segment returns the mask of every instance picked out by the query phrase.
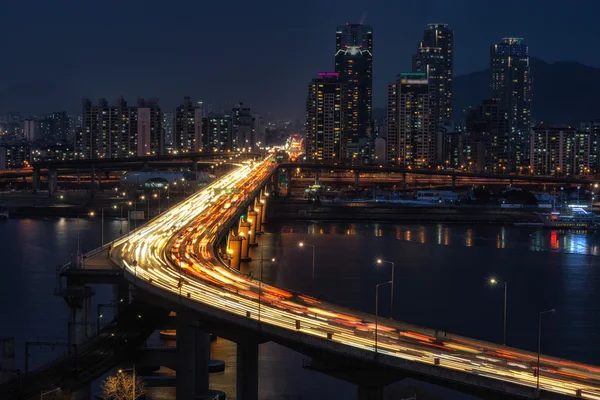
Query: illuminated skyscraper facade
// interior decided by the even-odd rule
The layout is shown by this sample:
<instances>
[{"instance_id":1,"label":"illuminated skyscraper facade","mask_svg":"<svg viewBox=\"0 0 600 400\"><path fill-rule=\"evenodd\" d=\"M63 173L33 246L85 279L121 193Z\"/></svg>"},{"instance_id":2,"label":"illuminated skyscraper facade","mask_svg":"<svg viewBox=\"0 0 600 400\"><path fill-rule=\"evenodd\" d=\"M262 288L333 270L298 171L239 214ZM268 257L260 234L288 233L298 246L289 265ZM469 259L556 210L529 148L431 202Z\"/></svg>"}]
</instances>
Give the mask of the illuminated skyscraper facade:
<instances>
[{"instance_id":1,"label":"illuminated skyscraper facade","mask_svg":"<svg viewBox=\"0 0 600 400\"><path fill-rule=\"evenodd\" d=\"M399 73L396 82L388 86L388 105L387 150L386 155L388 164L406 166L424 167L433 165L436 161L436 123L435 119L434 86L429 83L426 73L417 72Z\"/></svg>"},{"instance_id":2,"label":"illuminated skyscraper facade","mask_svg":"<svg viewBox=\"0 0 600 400\"><path fill-rule=\"evenodd\" d=\"M339 74L332 72L320 72L318 78L313 79L308 86L308 93L306 105L306 127L305 154L307 161L322 162L332 162L341 161L344 157L344 144L342 140L343 102L343 85L339 80Z\"/></svg>"},{"instance_id":3,"label":"illuminated skyscraper facade","mask_svg":"<svg viewBox=\"0 0 600 400\"><path fill-rule=\"evenodd\" d=\"M423 41L420 42L416 54L413 56L412 65L413 72L420 72L427 73L430 84L433 86L436 120L439 124L452 119L453 81L453 43L454 31L448 28L447 24L429 24L424 33Z\"/></svg>"},{"instance_id":4,"label":"illuminated skyscraper facade","mask_svg":"<svg viewBox=\"0 0 600 400\"><path fill-rule=\"evenodd\" d=\"M501 107L507 110L510 129L509 142L510 146L509 157L509 170L515 170L519 167L529 166L529 139L531 124L532 85L528 49L521 38L504 38L502 42L492 45L490 57L492 98L497 101Z\"/></svg>"},{"instance_id":5,"label":"illuminated skyscraper facade","mask_svg":"<svg viewBox=\"0 0 600 400\"><path fill-rule=\"evenodd\" d=\"M342 157L350 159L355 155L359 157L369 157L364 152L371 142L372 136L372 99L373 31L371 27L360 24L348 24L338 27L336 34L335 72L339 74L339 79L343 87L343 118L342 139L345 144L345 153Z\"/></svg>"}]
</instances>

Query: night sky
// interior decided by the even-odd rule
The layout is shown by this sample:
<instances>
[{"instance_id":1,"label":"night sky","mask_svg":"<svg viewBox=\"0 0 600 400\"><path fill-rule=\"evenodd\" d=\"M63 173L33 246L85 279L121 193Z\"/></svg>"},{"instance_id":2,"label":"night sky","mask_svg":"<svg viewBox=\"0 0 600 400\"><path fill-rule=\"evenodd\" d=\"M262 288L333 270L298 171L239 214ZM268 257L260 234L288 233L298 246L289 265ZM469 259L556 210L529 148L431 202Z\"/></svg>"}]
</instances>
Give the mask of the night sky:
<instances>
[{"instance_id":1,"label":"night sky","mask_svg":"<svg viewBox=\"0 0 600 400\"><path fill-rule=\"evenodd\" d=\"M231 0L208 3L204 0L161 1L113 0L2 0L0 36L3 57L0 66L0 114L18 110L25 115L63 110L79 113L81 97L105 97L113 104L121 93L131 104L139 97L157 97L164 110L174 109L185 95L214 105L214 110L240 101L258 112L278 118L298 118L303 116L307 82L319 71L333 70L336 25L363 21L374 28L374 86L375 106L384 106L386 83L394 81L397 72L409 69L411 57L427 23L448 23L455 31L455 75L486 69L489 62L489 45L504 36L525 37L531 55L550 62L569 60L600 67L598 16L600 2L589 0L560 1L556 0L491 0L365 1L352 0L254 1Z\"/></svg>"}]
</instances>

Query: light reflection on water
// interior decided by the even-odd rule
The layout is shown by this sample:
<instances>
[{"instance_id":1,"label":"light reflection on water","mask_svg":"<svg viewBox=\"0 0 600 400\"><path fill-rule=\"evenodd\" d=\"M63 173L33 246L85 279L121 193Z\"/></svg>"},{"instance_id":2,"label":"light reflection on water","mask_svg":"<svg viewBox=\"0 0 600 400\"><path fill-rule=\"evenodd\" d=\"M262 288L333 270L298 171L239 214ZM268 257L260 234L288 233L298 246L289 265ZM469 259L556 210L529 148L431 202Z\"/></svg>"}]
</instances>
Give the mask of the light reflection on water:
<instances>
[{"instance_id":1,"label":"light reflection on water","mask_svg":"<svg viewBox=\"0 0 600 400\"><path fill-rule=\"evenodd\" d=\"M539 307L562 307L546 347L559 355L599 364L600 357L592 347L598 330L595 292L599 281L595 258L580 255L599 255L600 234L582 232L494 226L434 225L404 224L400 225L335 223L270 225L264 237L268 259L273 255L282 263L265 269L268 280L284 287L322 294L326 300L372 312L373 292L371 284L387 279L389 268L373 269L373 258L376 254L397 261L398 297L398 319L496 341L501 332L502 297L484 287L480 276L498 273L511 282L509 288L509 337L515 345L527 348L535 347L537 335L535 317ZM64 339L66 331L66 312L63 300L52 296L55 283L55 267L67 261L76 248L76 220L59 219L55 220L13 220L0 224L0 251L12 273L4 275L0 290L0 300L14 307L0 309L0 335L17 335L17 362L21 365L24 340ZM302 356L274 344L261 345L260 380L261 399L308 399L328 392L331 398L348 398L355 394L354 386L301 369ZM212 344L213 358L226 360L226 372L211 376L211 387L228 392L228 399L235 398L235 344L220 340ZM100 239L100 222L81 220L80 227L82 251L98 246ZM317 245L317 286L309 278L309 253L298 254L297 241L313 235L311 242ZM118 234L119 222L108 221L105 232L108 240ZM153 393L153 398L173 399L173 389L162 389ZM37 365L57 354L35 353L32 363Z\"/></svg>"},{"instance_id":2,"label":"light reflection on water","mask_svg":"<svg viewBox=\"0 0 600 400\"><path fill-rule=\"evenodd\" d=\"M429 244L434 243L438 245L451 246L461 245L465 247L493 246L498 249L526 249L532 251L546 251L595 256L600 255L600 233L584 231L500 226L485 226L469 227L458 225L423 225L409 224L405 225L365 224L330 224L310 223L307 229L308 235L338 235L340 230L346 235L353 236L357 235L383 237L394 235L398 240L423 244ZM293 233L298 232L298 226L286 225L281 233Z\"/></svg>"}]
</instances>

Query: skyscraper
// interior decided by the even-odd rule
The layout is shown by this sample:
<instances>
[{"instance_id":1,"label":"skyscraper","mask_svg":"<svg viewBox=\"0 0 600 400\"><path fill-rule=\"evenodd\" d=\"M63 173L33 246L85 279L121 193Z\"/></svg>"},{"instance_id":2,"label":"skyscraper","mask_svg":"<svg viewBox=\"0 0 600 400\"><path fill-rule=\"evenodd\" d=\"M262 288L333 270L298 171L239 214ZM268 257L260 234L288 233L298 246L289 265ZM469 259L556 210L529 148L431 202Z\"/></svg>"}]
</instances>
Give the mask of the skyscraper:
<instances>
[{"instance_id":1,"label":"skyscraper","mask_svg":"<svg viewBox=\"0 0 600 400\"><path fill-rule=\"evenodd\" d=\"M529 137L531 125L531 106L532 100L531 77L528 52L528 48L521 38L504 38L501 42L491 46L490 64L492 76L491 82L492 98L499 102L500 106L507 110L510 129L510 135L509 166L510 170L515 170L520 166L528 166L529 150Z\"/></svg>"},{"instance_id":2,"label":"skyscraper","mask_svg":"<svg viewBox=\"0 0 600 400\"><path fill-rule=\"evenodd\" d=\"M203 147L204 151L224 151L231 150L231 119L227 116L210 112L203 120L202 129L203 129L202 134Z\"/></svg>"},{"instance_id":3,"label":"skyscraper","mask_svg":"<svg viewBox=\"0 0 600 400\"><path fill-rule=\"evenodd\" d=\"M372 96L373 32L371 27L360 24L348 24L338 27L336 35L335 71L339 74L339 78L343 88L343 126L342 137L345 144L345 158L351 158L353 154L361 154L361 145L369 145L372 138Z\"/></svg>"},{"instance_id":4,"label":"skyscraper","mask_svg":"<svg viewBox=\"0 0 600 400\"><path fill-rule=\"evenodd\" d=\"M174 126L174 116L173 112L164 112L162 115L163 142L163 151L168 154L173 148Z\"/></svg>"},{"instance_id":5,"label":"skyscraper","mask_svg":"<svg viewBox=\"0 0 600 400\"><path fill-rule=\"evenodd\" d=\"M163 150L163 145L162 118L161 111L158 105L158 100L153 99L147 101L143 99L138 99L137 114L138 112L137 123L137 156L148 156L161 154Z\"/></svg>"},{"instance_id":6,"label":"skyscraper","mask_svg":"<svg viewBox=\"0 0 600 400\"><path fill-rule=\"evenodd\" d=\"M178 107L175 112L175 124L173 144L173 150L176 152L198 152L202 147L202 128L203 108L194 105L189 97L185 97L183 104Z\"/></svg>"},{"instance_id":7,"label":"skyscraper","mask_svg":"<svg viewBox=\"0 0 600 400\"><path fill-rule=\"evenodd\" d=\"M313 79L308 86L308 93L306 105L306 129L305 152L307 161L339 161L344 158L344 143L341 136L343 116L342 108L343 86L339 79L339 74L334 72L320 72L318 78Z\"/></svg>"},{"instance_id":8,"label":"skyscraper","mask_svg":"<svg viewBox=\"0 0 600 400\"><path fill-rule=\"evenodd\" d=\"M245 108L241 102L234 107L233 107L231 116L232 122L232 150L237 151L241 151L242 149L257 150L255 147L256 143L256 138L254 128L254 117L252 116L250 108L246 107Z\"/></svg>"},{"instance_id":9,"label":"skyscraper","mask_svg":"<svg viewBox=\"0 0 600 400\"><path fill-rule=\"evenodd\" d=\"M448 28L447 24L429 24L427 29L425 30L423 39L418 46L417 52L413 57L412 64L413 72L422 72L427 73L430 83L434 88L436 111L436 121L440 123L451 120L452 116L453 76L453 41L454 31Z\"/></svg>"},{"instance_id":10,"label":"skyscraper","mask_svg":"<svg viewBox=\"0 0 600 400\"><path fill-rule=\"evenodd\" d=\"M429 166L435 163L436 148L435 97L433 93L434 86L429 83L426 73L416 72L400 73L395 83L388 85L388 116L387 149L386 155L388 164L422 167Z\"/></svg>"},{"instance_id":11,"label":"skyscraper","mask_svg":"<svg viewBox=\"0 0 600 400\"><path fill-rule=\"evenodd\" d=\"M142 155L137 153L138 149L138 140L137 108L129 106L123 98L119 98L115 106L109 106L105 99L100 99L97 106L93 106L90 100L84 99L82 103L82 113L83 119L81 143L76 146L80 151L80 158L118 158Z\"/></svg>"},{"instance_id":12,"label":"skyscraper","mask_svg":"<svg viewBox=\"0 0 600 400\"><path fill-rule=\"evenodd\" d=\"M469 111L466 121L466 128L463 143L463 166L471 172L506 173L508 165L509 142L507 140L510 131L508 122L507 111L496 100L486 100L479 106Z\"/></svg>"}]
</instances>

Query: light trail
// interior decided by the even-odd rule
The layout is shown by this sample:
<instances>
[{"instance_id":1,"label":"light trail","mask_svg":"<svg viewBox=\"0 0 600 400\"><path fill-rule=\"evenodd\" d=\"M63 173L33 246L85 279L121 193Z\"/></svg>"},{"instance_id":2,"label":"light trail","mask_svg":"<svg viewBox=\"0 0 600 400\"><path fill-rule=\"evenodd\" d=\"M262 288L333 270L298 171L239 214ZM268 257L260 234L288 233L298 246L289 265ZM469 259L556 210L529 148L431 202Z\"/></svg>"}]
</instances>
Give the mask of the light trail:
<instances>
[{"instance_id":1,"label":"light trail","mask_svg":"<svg viewBox=\"0 0 600 400\"><path fill-rule=\"evenodd\" d=\"M258 307L260 297L260 322L297 332L298 323L303 334L328 340L362 350L375 351L375 316L322 302L309 296L280 289L251 278L222 264L214 250L218 228L234 217L248 196L259 187L274 170L276 166L269 161L239 163L236 169L126 236L115 242L110 255L112 261L125 268L138 279L144 280L161 289L175 294L184 293L192 300L232 314L255 320L259 320ZM481 376L528 387L536 387L537 354L489 343L447 334L440 338L433 337L429 330L390 320L380 320L377 329L377 352L397 358ZM600 368L546 356L541 356L540 389L573 396L580 391L581 398L600 399Z\"/></svg>"}]
</instances>

